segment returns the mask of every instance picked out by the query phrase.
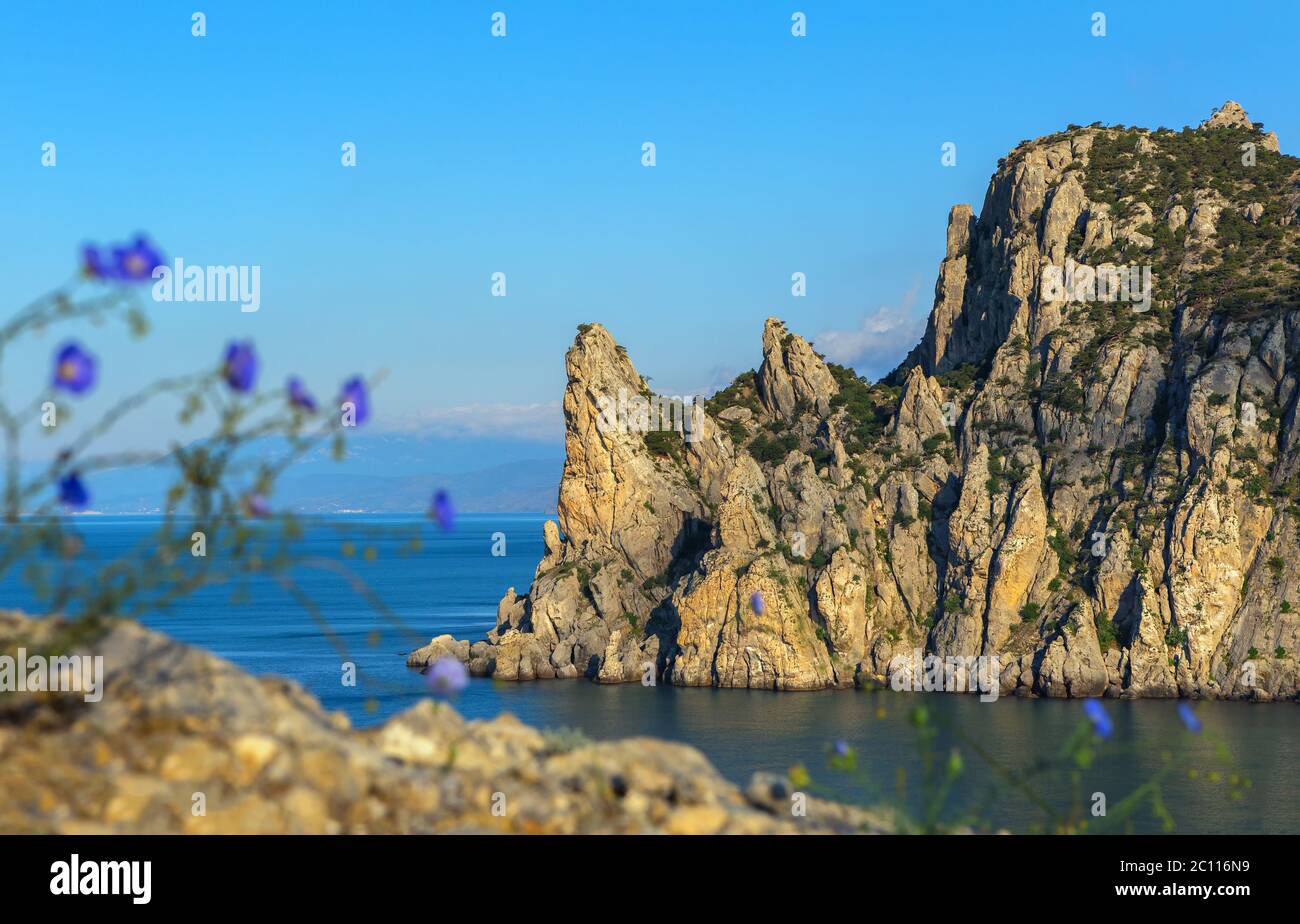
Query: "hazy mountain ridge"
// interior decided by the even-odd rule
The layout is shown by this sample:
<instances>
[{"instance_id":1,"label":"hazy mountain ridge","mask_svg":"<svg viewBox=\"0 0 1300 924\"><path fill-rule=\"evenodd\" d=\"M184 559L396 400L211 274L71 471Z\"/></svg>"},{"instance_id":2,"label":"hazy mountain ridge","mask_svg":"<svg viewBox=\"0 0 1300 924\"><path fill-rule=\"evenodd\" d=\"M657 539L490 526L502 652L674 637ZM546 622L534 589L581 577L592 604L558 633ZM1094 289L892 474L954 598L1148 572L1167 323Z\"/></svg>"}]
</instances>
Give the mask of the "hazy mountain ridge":
<instances>
[{"instance_id":1,"label":"hazy mountain ridge","mask_svg":"<svg viewBox=\"0 0 1300 924\"><path fill-rule=\"evenodd\" d=\"M346 458L335 461L328 446L317 449L287 469L278 482L272 498L273 507L303 513L363 512L384 513L420 513L427 510L434 490L448 490L458 510L466 512L553 512L563 459L560 446L523 440L495 439L447 439L421 434L362 433L348 439ZM96 475L94 511L109 514L156 514L174 474L166 465L119 468ZM256 444L247 451L254 455L266 449ZM430 471L436 464L442 471Z\"/></svg>"}]
</instances>

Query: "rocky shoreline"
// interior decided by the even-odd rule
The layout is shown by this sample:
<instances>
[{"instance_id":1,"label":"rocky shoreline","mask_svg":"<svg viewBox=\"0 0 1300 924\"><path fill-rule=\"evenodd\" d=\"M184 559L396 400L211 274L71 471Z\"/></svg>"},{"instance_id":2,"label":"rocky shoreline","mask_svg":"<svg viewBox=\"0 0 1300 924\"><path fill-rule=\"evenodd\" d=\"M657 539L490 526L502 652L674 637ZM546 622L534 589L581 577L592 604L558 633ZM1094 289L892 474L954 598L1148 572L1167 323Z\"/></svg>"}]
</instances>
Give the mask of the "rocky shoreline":
<instances>
[{"instance_id":1,"label":"rocky shoreline","mask_svg":"<svg viewBox=\"0 0 1300 924\"><path fill-rule=\"evenodd\" d=\"M409 658L414 666L453 655L477 674L512 680L585 677L598 681L800 690L889 683L915 649L940 657L998 659L1000 694L1058 697L1199 697L1265 700L1300 698L1300 580L1284 563L1300 558L1300 429L1295 423L1300 367L1300 166L1236 104L1228 103L1201 127L1180 132L1093 125L1022 143L997 165L978 218L966 204L954 207L925 337L893 375L875 385L832 363L774 317L764 324L761 365L707 401L693 426L656 417L657 397L607 329L583 324L566 358L566 456L555 521L544 524L544 554L526 591L507 590L485 641L438 638ZM1051 280L1080 266L1151 286L1111 302L1057 292ZM1246 147L1259 160L1237 167Z\"/></svg>"},{"instance_id":2,"label":"rocky shoreline","mask_svg":"<svg viewBox=\"0 0 1300 924\"><path fill-rule=\"evenodd\" d=\"M508 715L489 721L466 721L449 705L426 701L376 727L354 731L343 713L329 713L297 684L278 677L253 677L222 659L124 621L92 634L59 619L33 619L0 610L0 649L102 655L106 668L102 700L88 703L78 694L0 693L0 834L116 834L551 833L667 833L671 834L888 833L889 815L808 797L805 816L795 816L789 782L758 774L743 791L722 778L704 756L688 746L646 738L596 743L527 727Z\"/></svg>"}]
</instances>

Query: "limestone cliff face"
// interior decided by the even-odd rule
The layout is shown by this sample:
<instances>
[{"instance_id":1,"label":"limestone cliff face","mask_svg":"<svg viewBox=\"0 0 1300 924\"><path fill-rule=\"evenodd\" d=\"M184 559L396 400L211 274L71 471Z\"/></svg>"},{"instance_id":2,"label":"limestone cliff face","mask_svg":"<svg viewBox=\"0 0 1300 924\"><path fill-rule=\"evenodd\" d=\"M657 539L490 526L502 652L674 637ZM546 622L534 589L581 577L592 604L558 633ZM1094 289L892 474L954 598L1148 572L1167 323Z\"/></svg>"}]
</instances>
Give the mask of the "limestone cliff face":
<instances>
[{"instance_id":1,"label":"limestone cliff face","mask_svg":"<svg viewBox=\"0 0 1300 924\"><path fill-rule=\"evenodd\" d=\"M664 604L669 583L694 565L696 555L706 547L712 526L707 490L700 489L700 472L715 480L732 463L733 449L713 421L705 419L689 443L681 437L690 415L668 413L667 422L679 425L667 447L653 452L645 441L646 428L664 423L645 409L650 393L622 349L601 325L589 325L580 332L566 358L569 381L564 398L566 457L558 503L559 524L546 524L545 553L528 594L508 592L500 604L496 629L470 650L471 667L508 679L588 676L613 683L641 678L646 663L653 669L661 660L661 645L675 636L675 614Z\"/></svg>"},{"instance_id":2,"label":"limestone cliff face","mask_svg":"<svg viewBox=\"0 0 1300 924\"><path fill-rule=\"evenodd\" d=\"M473 670L509 679L584 675L598 680L799 689L889 681L893 657L919 650L947 657L997 656L1003 693L1052 696L1119 695L1296 698L1300 687L1300 581L1290 563L1300 559L1300 437L1295 423L1300 329L1300 166L1233 103L1198 128L1175 132L1089 126L1022 144L997 166L978 218L967 205L952 209L931 317L922 341L888 379L874 385L825 360L775 318L763 326L761 366L704 403L695 425L607 426L601 411L620 395L653 397L625 354L600 325L583 326L567 357L567 459L559 496L559 523L546 526L546 553L526 594L507 593L487 642L438 648L467 657Z\"/></svg>"}]
</instances>

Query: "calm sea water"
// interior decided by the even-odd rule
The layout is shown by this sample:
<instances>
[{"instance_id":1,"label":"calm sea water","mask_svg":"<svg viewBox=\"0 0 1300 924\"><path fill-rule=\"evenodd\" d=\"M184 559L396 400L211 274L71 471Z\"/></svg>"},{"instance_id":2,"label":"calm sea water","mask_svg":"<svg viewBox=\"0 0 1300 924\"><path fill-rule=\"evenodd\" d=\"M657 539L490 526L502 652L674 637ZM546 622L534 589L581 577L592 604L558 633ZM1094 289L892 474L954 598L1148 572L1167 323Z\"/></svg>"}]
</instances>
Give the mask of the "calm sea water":
<instances>
[{"instance_id":1,"label":"calm sea water","mask_svg":"<svg viewBox=\"0 0 1300 924\"><path fill-rule=\"evenodd\" d=\"M229 589L209 588L145 622L186 642L205 647L255 673L283 674L303 684L330 709L344 710L358 727L379 722L426 696L422 676L404 667L404 652L440 633L478 640L494 623L496 604L507 587L526 588L542 552L540 515L463 515L451 534L415 517L357 517L310 520L302 548L308 553L343 561L379 592L410 633L395 629L373 611L347 582L327 571L303 571L295 576L317 602L364 678L356 688L341 685L341 655L286 592L270 581L252 586L250 600L232 601ZM648 735L690 743L708 755L723 774L742 784L757 770L783 772L801 763L836 797L870 799L896 796L902 774L904 798L915 808L922 765L908 712L919 703L994 759L1012 768L1028 768L1036 758L1055 753L1083 717L1078 702L1005 699L982 705L974 697L851 691L807 693L598 685L582 680L515 684L475 678L456 706L468 718L490 718L506 711L539 728L576 729L595 739ZM1164 798L1180 833L1300 833L1300 712L1294 704L1200 703L1197 708L1206 733L1192 736L1179 722L1172 701L1107 701L1116 730L1095 764L1079 777L1082 792L1103 792L1112 806L1162 767L1162 754L1188 755L1197 775L1180 774L1164 783ZM1003 793L985 802L995 777L967 746L963 751L966 770L952 792L955 806L984 805L982 818L1022 831L1040 817L1024 799ZM128 553L156 528L156 520L137 517L85 517L77 521L90 555L106 558ZM853 780L826 768L827 745L839 738L854 746L862 774ZM1225 766L1214 743L1221 742L1236 771L1252 782L1241 801L1229 801L1225 777L1215 782L1210 773ZM27 588L11 577L0 583L0 605L28 609L35 605ZM420 529L424 549L402 557L396 530ZM1145 812L1136 819L1137 831L1160 831L1159 823ZM507 555L492 556L493 533L504 533ZM345 559L341 546L351 538L357 554ZM938 747L945 756L953 742L944 734Z\"/></svg>"}]
</instances>

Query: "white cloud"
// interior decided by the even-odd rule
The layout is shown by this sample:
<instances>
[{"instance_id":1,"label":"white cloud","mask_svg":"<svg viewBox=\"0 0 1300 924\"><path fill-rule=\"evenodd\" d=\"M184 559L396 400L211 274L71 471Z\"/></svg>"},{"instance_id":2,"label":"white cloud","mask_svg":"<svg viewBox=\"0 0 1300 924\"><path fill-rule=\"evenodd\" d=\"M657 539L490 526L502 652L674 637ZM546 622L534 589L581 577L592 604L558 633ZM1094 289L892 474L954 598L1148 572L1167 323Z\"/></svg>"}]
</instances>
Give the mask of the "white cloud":
<instances>
[{"instance_id":1,"label":"white cloud","mask_svg":"<svg viewBox=\"0 0 1300 924\"><path fill-rule=\"evenodd\" d=\"M562 403L558 401L518 404L475 404L429 409L410 415L385 421L388 429L403 431L416 431L450 437L480 437L489 436L527 440L558 441L563 439L564 429Z\"/></svg>"},{"instance_id":2,"label":"white cloud","mask_svg":"<svg viewBox=\"0 0 1300 924\"><path fill-rule=\"evenodd\" d=\"M381 425L390 431L422 433L447 437L493 437L558 442L564 438L562 402L553 401L529 403L481 403L423 410L414 414L382 419ZM883 306L865 317L857 330L826 330L814 338L815 348L832 361L854 367L874 378L891 371L918 341L924 330L925 318L914 314L919 284L905 292L897 306ZM659 382L651 382L656 391L666 394L709 395L732 382L736 373L728 366L714 366L704 377L709 380L704 387L683 392L665 388Z\"/></svg>"},{"instance_id":3,"label":"white cloud","mask_svg":"<svg viewBox=\"0 0 1300 924\"><path fill-rule=\"evenodd\" d=\"M926 318L914 313L919 286L919 282L905 292L897 306L881 306L865 317L857 329L823 331L814 338L815 348L833 362L859 369L872 378L877 378L891 371L920 339L924 332Z\"/></svg>"}]
</instances>

